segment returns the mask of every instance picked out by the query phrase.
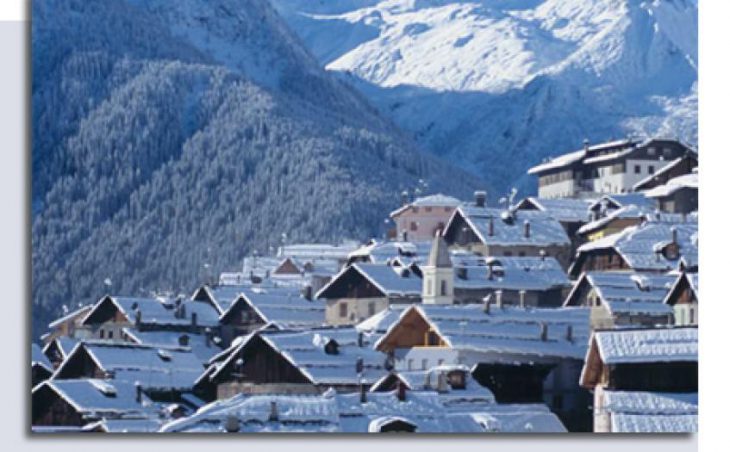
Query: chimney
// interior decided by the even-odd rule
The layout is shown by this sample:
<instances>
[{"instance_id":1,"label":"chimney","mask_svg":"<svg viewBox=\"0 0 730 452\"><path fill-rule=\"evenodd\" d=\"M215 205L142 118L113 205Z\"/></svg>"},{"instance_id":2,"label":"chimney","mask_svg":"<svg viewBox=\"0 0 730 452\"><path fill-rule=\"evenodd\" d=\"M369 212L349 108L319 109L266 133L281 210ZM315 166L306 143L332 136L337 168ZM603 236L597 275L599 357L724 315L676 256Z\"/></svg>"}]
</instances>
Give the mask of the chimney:
<instances>
[{"instance_id":1,"label":"chimney","mask_svg":"<svg viewBox=\"0 0 730 452\"><path fill-rule=\"evenodd\" d=\"M497 307L500 309L504 309L503 308L502 290L497 290L495 291Z\"/></svg>"},{"instance_id":2,"label":"chimney","mask_svg":"<svg viewBox=\"0 0 730 452\"><path fill-rule=\"evenodd\" d=\"M408 232L406 231L402 231L401 236L401 241L405 242L408 241Z\"/></svg>"},{"instance_id":3,"label":"chimney","mask_svg":"<svg viewBox=\"0 0 730 452\"><path fill-rule=\"evenodd\" d=\"M548 326L546 323L542 322L540 325L541 330L540 333L540 340L543 341L547 341L548 337Z\"/></svg>"},{"instance_id":4,"label":"chimney","mask_svg":"<svg viewBox=\"0 0 730 452\"><path fill-rule=\"evenodd\" d=\"M486 191L475 191L474 194L475 203L476 207L486 207L486 198L487 194Z\"/></svg>"},{"instance_id":5,"label":"chimney","mask_svg":"<svg viewBox=\"0 0 730 452\"><path fill-rule=\"evenodd\" d=\"M493 266L494 265L490 264L488 265L487 266L487 274L488 280L492 281L494 277L493 272Z\"/></svg>"},{"instance_id":6,"label":"chimney","mask_svg":"<svg viewBox=\"0 0 730 452\"><path fill-rule=\"evenodd\" d=\"M179 336L178 341L179 345L182 346L188 346L189 344L189 336L185 334L183 334Z\"/></svg>"},{"instance_id":7,"label":"chimney","mask_svg":"<svg viewBox=\"0 0 730 452\"><path fill-rule=\"evenodd\" d=\"M493 235L494 237L494 221L492 216L489 216L488 219L488 236L492 237Z\"/></svg>"},{"instance_id":8,"label":"chimney","mask_svg":"<svg viewBox=\"0 0 730 452\"><path fill-rule=\"evenodd\" d=\"M401 381L399 380L397 384L397 396L398 400L402 402L406 400L406 388L405 384Z\"/></svg>"},{"instance_id":9,"label":"chimney","mask_svg":"<svg viewBox=\"0 0 730 452\"><path fill-rule=\"evenodd\" d=\"M191 325L193 328L197 328L198 322L198 317L196 312L193 312L191 315Z\"/></svg>"},{"instance_id":10,"label":"chimney","mask_svg":"<svg viewBox=\"0 0 730 452\"><path fill-rule=\"evenodd\" d=\"M206 328L205 333L205 343L206 347L210 347L211 345L211 332L209 328Z\"/></svg>"},{"instance_id":11,"label":"chimney","mask_svg":"<svg viewBox=\"0 0 730 452\"><path fill-rule=\"evenodd\" d=\"M531 228L529 220L525 220L524 223L524 237L526 238L530 238Z\"/></svg>"},{"instance_id":12,"label":"chimney","mask_svg":"<svg viewBox=\"0 0 730 452\"><path fill-rule=\"evenodd\" d=\"M179 315L182 319L186 318L186 305L182 304L179 308Z\"/></svg>"},{"instance_id":13,"label":"chimney","mask_svg":"<svg viewBox=\"0 0 730 452\"><path fill-rule=\"evenodd\" d=\"M585 152L586 150L587 152L590 146L590 142L586 137L583 141L584 148Z\"/></svg>"},{"instance_id":14,"label":"chimney","mask_svg":"<svg viewBox=\"0 0 730 452\"><path fill-rule=\"evenodd\" d=\"M364 361L362 357L358 357L356 361L356 364L355 369L358 374L362 373L364 369Z\"/></svg>"},{"instance_id":15,"label":"chimney","mask_svg":"<svg viewBox=\"0 0 730 452\"><path fill-rule=\"evenodd\" d=\"M357 338L357 343L358 347L364 347L364 342L365 344L364 338L364 334L363 332L359 332Z\"/></svg>"},{"instance_id":16,"label":"chimney","mask_svg":"<svg viewBox=\"0 0 730 452\"><path fill-rule=\"evenodd\" d=\"M363 385L362 379L359 384L360 398L360 403L362 404L367 403L367 391L364 384Z\"/></svg>"},{"instance_id":17,"label":"chimney","mask_svg":"<svg viewBox=\"0 0 730 452\"><path fill-rule=\"evenodd\" d=\"M271 422L278 422L279 420L279 415L278 411L277 402L275 401L271 401L270 406L270 412L268 420Z\"/></svg>"},{"instance_id":18,"label":"chimney","mask_svg":"<svg viewBox=\"0 0 730 452\"><path fill-rule=\"evenodd\" d=\"M306 286L302 288L302 294L304 298L308 301L312 301L313 299L313 289L311 285L306 285Z\"/></svg>"},{"instance_id":19,"label":"chimney","mask_svg":"<svg viewBox=\"0 0 730 452\"><path fill-rule=\"evenodd\" d=\"M545 261L546 256L547 254L545 250L544 249L540 249L539 254L541 261Z\"/></svg>"},{"instance_id":20,"label":"chimney","mask_svg":"<svg viewBox=\"0 0 730 452\"><path fill-rule=\"evenodd\" d=\"M143 392L142 391L142 387L140 382L135 382L135 401L139 404L143 403L142 402L142 396Z\"/></svg>"},{"instance_id":21,"label":"chimney","mask_svg":"<svg viewBox=\"0 0 730 452\"><path fill-rule=\"evenodd\" d=\"M672 243L677 244L678 244L678 231L676 227L677 226L673 226L672 225L671 230Z\"/></svg>"},{"instance_id":22,"label":"chimney","mask_svg":"<svg viewBox=\"0 0 730 452\"><path fill-rule=\"evenodd\" d=\"M403 206L407 205L409 202L409 195L408 191L403 191L401 194L401 202Z\"/></svg>"},{"instance_id":23,"label":"chimney","mask_svg":"<svg viewBox=\"0 0 730 452\"><path fill-rule=\"evenodd\" d=\"M240 427L238 418L234 415L231 414L226 417L225 428L226 432L231 433L235 433L239 431Z\"/></svg>"},{"instance_id":24,"label":"chimney","mask_svg":"<svg viewBox=\"0 0 730 452\"><path fill-rule=\"evenodd\" d=\"M520 308L525 308L525 304L526 292L525 290L520 290L519 293L519 302Z\"/></svg>"},{"instance_id":25,"label":"chimney","mask_svg":"<svg viewBox=\"0 0 730 452\"><path fill-rule=\"evenodd\" d=\"M572 325L568 325L566 331L566 339L567 341L572 343L573 341L573 330Z\"/></svg>"},{"instance_id":26,"label":"chimney","mask_svg":"<svg viewBox=\"0 0 730 452\"><path fill-rule=\"evenodd\" d=\"M444 393L448 392L449 384L448 386L447 378L446 374L443 372L439 372L437 382L437 391L440 393Z\"/></svg>"},{"instance_id":27,"label":"chimney","mask_svg":"<svg viewBox=\"0 0 730 452\"><path fill-rule=\"evenodd\" d=\"M490 309L492 300L491 293L483 298L483 307L484 313L488 315L490 313Z\"/></svg>"},{"instance_id":28,"label":"chimney","mask_svg":"<svg viewBox=\"0 0 730 452\"><path fill-rule=\"evenodd\" d=\"M138 327L140 326L142 319L142 315L141 311L137 310L135 313L135 326Z\"/></svg>"}]
</instances>

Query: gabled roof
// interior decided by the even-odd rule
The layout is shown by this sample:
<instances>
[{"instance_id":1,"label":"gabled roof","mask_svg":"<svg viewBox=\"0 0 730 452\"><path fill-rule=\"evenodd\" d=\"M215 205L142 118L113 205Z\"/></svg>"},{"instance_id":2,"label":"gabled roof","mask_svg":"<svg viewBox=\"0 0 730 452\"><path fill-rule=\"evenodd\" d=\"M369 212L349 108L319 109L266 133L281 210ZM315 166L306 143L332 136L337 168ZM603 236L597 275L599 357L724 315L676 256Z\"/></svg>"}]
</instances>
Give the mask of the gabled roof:
<instances>
[{"instance_id":1,"label":"gabled roof","mask_svg":"<svg viewBox=\"0 0 730 452\"><path fill-rule=\"evenodd\" d=\"M699 180L698 173L693 173L680 176L670 179L666 184L658 186L644 192L648 198L659 198L669 196L682 189L686 189L699 190Z\"/></svg>"},{"instance_id":2,"label":"gabled roof","mask_svg":"<svg viewBox=\"0 0 730 452\"><path fill-rule=\"evenodd\" d=\"M487 259L494 269L499 268L499 272L494 271L490 280L486 261L480 265L461 266L457 264L458 270L454 278L454 285L455 289L474 290L480 289L527 290L542 291L557 288L567 287L571 284L565 272L554 257L499 257Z\"/></svg>"},{"instance_id":3,"label":"gabled roof","mask_svg":"<svg viewBox=\"0 0 730 452\"><path fill-rule=\"evenodd\" d=\"M186 332L180 332L164 330L160 331L141 331L131 328L124 328L124 333L137 344L153 347L164 348L170 348L184 350L189 350L202 362L207 362L212 356L221 351L214 341L206 338L204 334L194 334ZM186 340L187 340L187 345L180 344Z\"/></svg>"},{"instance_id":4,"label":"gabled roof","mask_svg":"<svg viewBox=\"0 0 730 452\"><path fill-rule=\"evenodd\" d=\"M349 274L355 273L360 275L380 290L384 296L415 297L420 297L422 290L422 279L409 270L384 264L356 263L345 268L335 276L316 294L316 298L326 298L328 290Z\"/></svg>"},{"instance_id":5,"label":"gabled roof","mask_svg":"<svg viewBox=\"0 0 730 452\"><path fill-rule=\"evenodd\" d=\"M237 306L243 303L249 306L254 310L264 323L271 324L281 329L301 329L322 326L325 322L325 306L317 301L310 301L300 296L299 292L291 289L277 288L245 288L237 298L220 317L221 322L225 322Z\"/></svg>"},{"instance_id":6,"label":"gabled roof","mask_svg":"<svg viewBox=\"0 0 730 452\"><path fill-rule=\"evenodd\" d=\"M192 314L196 312L198 325L205 326L213 326L217 324L217 316L214 310L204 304L187 301L182 302L185 306L186 317L176 317L176 306L170 301L153 298L121 297L107 295L99 300L83 319L82 324L91 324L96 316L106 307L112 306L124 315L129 323L135 323L137 313L141 313L141 321L144 324L171 325L184 326L192 323Z\"/></svg>"},{"instance_id":7,"label":"gabled roof","mask_svg":"<svg viewBox=\"0 0 730 452\"><path fill-rule=\"evenodd\" d=\"M192 388L193 384L203 369L203 362L188 349L180 348L168 348L146 345L100 341L80 342L59 367L53 375L54 380L78 378L71 368L71 363L85 354L92 360L101 371L106 372L116 381L133 383L138 382L146 389L167 390L183 390Z\"/></svg>"},{"instance_id":8,"label":"gabled roof","mask_svg":"<svg viewBox=\"0 0 730 452\"><path fill-rule=\"evenodd\" d=\"M616 209L622 207L626 207L631 205L650 210L656 209L656 201L648 197L643 193L638 193L606 194L601 195L598 199L594 200L589 206L588 209L592 211L600 208L603 203L610 209Z\"/></svg>"},{"instance_id":9,"label":"gabled roof","mask_svg":"<svg viewBox=\"0 0 730 452\"><path fill-rule=\"evenodd\" d=\"M675 159L661 168L635 184L631 189L636 192L647 189L652 188L666 177L668 178L672 170L679 167L686 162L690 162L690 166L694 166L691 162L697 162L697 154L693 152L689 152L683 156Z\"/></svg>"},{"instance_id":10,"label":"gabled roof","mask_svg":"<svg viewBox=\"0 0 730 452\"><path fill-rule=\"evenodd\" d=\"M699 277L698 273L693 273L681 272L676 278L666 296L663 302L669 305L673 305L676 298L679 294L679 292L685 284L693 293L695 298L699 301Z\"/></svg>"},{"instance_id":11,"label":"gabled roof","mask_svg":"<svg viewBox=\"0 0 730 452\"><path fill-rule=\"evenodd\" d=\"M31 365L39 365L43 367L47 370L52 373L53 371L53 366L41 349L36 343L31 343Z\"/></svg>"},{"instance_id":12,"label":"gabled roof","mask_svg":"<svg viewBox=\"0 0 730 452\"><path fill-rule=\"evenodd\" d=\"M487 245L512 246L570 246L570 240L560 222L548 214L540 211L520 210L507 211L502 209L469 205L462 205L451 217L446 227L443 236L448 238L456 224L456 219L462 217L481 242ZM525 222L530 223L530 235L525 234ZM490 236L490 221L492 225L492 233Z\"/></svg>"},{"instance_id":13,"label":"gabled roof","mask_svg":"<svg viewBox=\"0 0 730 452\"><path fill-rule=\"evenodd\" d=\"M72 338L65 336L60 336L55 339L44 346L43 352L46 356L50 356L48 354L51 349L56 349L60 354L62 358L65 358L76 345L79 341L78 339Z\"/></svg>"},{"instance_id":14,"label":"gabled roof","mask_svg":"<svg viewBox=\"0 0 730 452\"><path fill-rule=\"evenodd\" d=\"M592 288L611 314L641 314L668 315L672 314L672 310L663 303L668 292L676 277L665 275L643 274L632 272L585 272L578 280L564 302L564 306L580 306L579 296L587 286Z\"/></svg>"},{"instance_id":15,"label":"gabled roof","mask_svg":"<svg viewBox=\"0 0 730 452\"><path fill-rule=\"evenodd\" d=\"M328 244L290 244L279 247L277 254L278 257L291 257L298 260L317 260L321 259L332 260L343 260L347 258L348 254L358 248L359 244L355 241L346 241L338 245Z\"/></svg>"},{"instance_id":16,"label":"gabled roof","mask_svg":"<svg viewBox=\"0 0 730 452\"><path fill-rule=\"evenodd\" d=\"M674 230L676 230L680 258L684 260L685 265L696 266L698 262L698 224L694 219L688 218L686 222L662 221L653 221L626 228L622 231L582 245L577 249L577 256L569 273L575 275L579 269L584 255L599 250L613 250L621 256L629 267L636 271L668 271L677 268L679 259L670 261L660 251L671 242Z\"/></svg>"},{"instance_id":17,"label":"gabled roof","mask_svg":"<svg viewBox=\"0 0 730 452\"><path fill-rule=\"evenodd\" d=\"M362 246L352 252L348 256L348 261L351 262L355 260L362 261L366 261L370 263L386 263L397 257L404 259L408 259L412 262L424 262L430 253L431 245L431 241L420 241L416 242L404 241L396 241L380 242L375 240L370 243Z\"/></svg>"},{"instance_id":18,"label":"gabled roof","mask_svg":"<svg viewBox=\"0 0 730 452\"><path fill-rule=\"evenodd\" d=\"M628 391L615 391L605 390L603 409L611 415L611 431L615 433L681 433L696 432L698 424L698 393L671 393Z\"/></svg>"},{"instance_id":19,"label":"gabled roof","mask_svg":"<svg viewBox=\"0 0 730 452\"><path fill-rule=\"evenodd\" d=\"M436 332L444 343L450 348L488 354L495 361L502 359L508 362L514 362L514 356L581 359L585 354L586 346L589 333L589 311L579 308L521 308L506 306L501 309L492 305L489 313L485 313L483 306L471 304L451 306L425 305L412 305L401 312L399 317L374 344L375 349L384 350L388 348L387 342L394 336L398 328L413 315L418 315ZM543 324L547 327L547 340L542 340L541 336ZM568 339L569 328L572 338Z\"/></svg>"},{"instance_id":20,"label":"gabled roof","mask_svg":"<svg viewBox=\"0 0 730 452\"><path fill-rule=\"evenodd\" d=\"M456 207L462 203L459 199L439 193L437 194L416 198L413 202L406 204L390 213L391 218L399 215L403 212L412 207Z\"/></svg>"},{"instance_id":21,"label":"gabled roof","mask_svg":"<svg viewBox=\"0 0 730 452\"><path fill-rule=\"evenodd\" d=\"M634 205L629 205L613 210L603 217L585 224L576 231L580 235L586 235L596 231L608 225L612 222L618 220L635 220L638 222L652 218L653 210L649 211L645 208Z\"/></svg>"},{"instance_id":22,"label":"gabled roof","mask_svg":"<svg viewBox=\"0 0 730 452\"><path fill-rule=\"evenodd\" d=\"M129 382L92 379L76 379L64 380L52 379L44 382L35 387L32 392L34 398L45 390L51 390L75 409L78 413L91 417L123 417L142 418L149 417L153 412L153 408L147 397L143 395L143 404L136 402L136 389L134 384Z\"/></svg>"},{"instance_id":23,"label":"gabled roof","mask_svg":"<svg viewBox=\"0 0 730 452\"><path fill-rule=\"evenodd\" d=\"M518 210L529 210L532 208L542 211L561 222L587 222L589 219L589 213L588 208L594 200L587 199L561 198L550 198L528 197L519 202L517 206Z\"/></svg>"},{"instance_id":24,"label":"gabled roof","mask_svg":"<svg viewBox=\"0 0 730 452\"><path fill-rule=\"evenodd\" d=\"M691 327L685 328L658 328L630 330L615 330L597 331L592 334L591 341L595 341L597 351L603 364L645 363L664 362L698 361L698 339L697 328Z\"/></svg>"},{"instance_id":25,"label":"gabled roof","mask_svg":"<svg viewBox=\"0 0 730 452\"><path fill-rule=\"evenodd\" d=\"M75 310L70 312L48 324L48 328L52 329L57 327L64 323L77 318L82 318L92 309L93 305L84 305Z\"/></svg>"},{"instance_id":26,"label":"gabled roof","mask_svg":"<svg viewBox=\"0 0 730 452\"><path fill-rule=\"evenodd\" d=\"M398 422L413 426L416 433L551 432L565 432L565 428L555 415L543 404L500 405L496 404L452 410L446 409L435 392L425 391L410 391L405 401L400 401L394 392L368 393L366 403L361 403L357 393L344 394L328 393L321 395L269 395L247 396L242 394L209 404L190 417L180 419L163 426L161 432L224 432L226 424L234 420L240 433L265 432L287 432L320 433L324 432L363 433L379 431L379 427ZM271 420L272 405L276 407L277 419Z\"/></svg>"},{"instance_id":27,"label":"gabled roof","mask_svg":"<svg viewBox=\"0 0 730 452\"><path fill-rule=\"evenodd\" d=\"M218 285L214 286L204 285L194 291L192 298L194 300L200 300L205 299L210 301L219 314L221 314L228 309L231 304L236 300L243 291L243 290L251 286L245 285Z\"/></svg>"},{"instance_id":28,"label":"gabled roof","mask_svg":"<svg viewBox=\"0 0 730 452\"><path fill-rule=\"evenodd\" d=\"M299 332L258 332L244 337L234 342L223 357L211 363L202 378L215 379L242 354L249 345L255 343L254 338L260 339L296 368L314 385L356 385L361 381L356 369L357 358L362 358L364 367L362 378L363 383L372 384L386 372L384 368L385 355L375 351L366 344L362 347L358 346L358 331L353 328L331 329L316 329ZM327 354L324 346L333 339L337 344L337 354Z\"/></svg>"}]
</instances>

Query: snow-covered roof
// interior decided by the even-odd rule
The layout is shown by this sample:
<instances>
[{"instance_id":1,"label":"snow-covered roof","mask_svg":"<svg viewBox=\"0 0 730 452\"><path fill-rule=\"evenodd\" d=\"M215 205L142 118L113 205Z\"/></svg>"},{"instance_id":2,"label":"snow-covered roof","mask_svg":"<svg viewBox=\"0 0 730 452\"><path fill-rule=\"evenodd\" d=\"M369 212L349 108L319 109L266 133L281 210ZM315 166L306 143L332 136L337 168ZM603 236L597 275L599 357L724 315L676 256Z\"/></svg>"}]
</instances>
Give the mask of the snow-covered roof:
<instances>
[{"instance_id":1,"label":"snow-covered roof","mask_svg":"<svg viewBox=\"0 0 730 452\"><path fill-rule=\"evenodd\" d=\"M545 212L526 210L513 210L509 212L503 209L486 207L477 207L473 205L463 205L457 209L457 213L463 217L466 222L472 229L482 243L486 245L513 246L545 246L562 245L566 246L570 245L570 240L560 222ZM446 227L447 234L455 223L456 214L453 215ZM530 230L529 237L525 232L525 222L530 223ZM490 221L493 226L490 234Z\"/></svg>"},{"instance_id":2,"label":"snow-covered roof","mask_svg":"<svg viewBox=\"0 0 730 452\"><path fill-rule=\"evenodd\" d=\"M698 361L698 339L697 328L660 328L629 330L617 330L597 331L593 333L592 341L595 341L600 358L604 364L646 363L657 362Z\"/></svg>"},{"instance_id":3,"label":"snow-covered roof","mask_svg":"<svg viewBox=\"0 0 730 452\"><path fill-rule=\"evenodd\" d=\"M386 356L374 350L364 342L362 347L358 345L358 331L353 328L324 328L298 332L279 332L263 331L252 334L234 342L220 359L213 362L206 373L209 378L214 380L251 344L254 337L259 337L305 375L314 385L356 385L361 381L356 369L357 358L362 358L364 367L361 380L367 384L372 384L385 374L384 364ZM337 345L337 353L330 354L325 351L325 345L333 339Z\"/></svg>"},{"instance_id":4,"label":"snow-covered roof","mask_svg":"<svg viewBox=\"0 0 730 452\"><path fill-rule=\"evenodd\" d=\"M192 351L180 347L172 348L126 343L98 341L80 342L54 373L53 379L66 379L69 374L72 379L76 377L69 364L75 360L76 355L87 353L100 369L107 372L114 381L133 383L138 382L146 389L170 390L175 389L180 390L191 389L195 381L203 370L203 363Z\"/></svg>"},{"instance_id":5,"label":"snow-covered roof","mask_svg":"<svg viewBox=\"0 0 730 452\"><path fill-rule=\"evenodd\" d=\"M609 224L613 221L618 220L634 219L639 221L651 218L653 210L650 211L645 208L634 205L628 205L611 211L603 217L585 224L578 229L577 234L584 235L598 230Z\"/></svg>"},{"instance_id":6,"label":"snow-covered roof","mask_svg":"<svg viewBox=\"0 0 730 452\"><path fill-rule=\"evenodd\" d=\"M564 306L576 306L580 305L579 295L585 285L589 285L607 308L611 314L639 314L668 315L672 314L672 308L663 303L676 278L669 275L643 274L632 272L585 272L579 279L565 301Z\"/></svg>"},{"instance_id":7,"label":"snow-covered roof","mask_svg":"<svg viewBox=\"0 0 730 452\"><path fill-rule=\"evenodd\" d=\"M581 150L575 151L552 158L545 162L528 169L528 174L532 175L563 167L582 160L586 155L586 151L582 148Z\"/></svg>"},{"instance_id":8,"label":"snow-covered roof","mask_svg":"<svg viewBox=\"0 0 730 452\"><path fill-rule=\"evenodd\" d=\"M631 269L638 271L666 271L675 269L678 265L678 260L670 260L660 250L671 242L673 237L673 230L676 231L677 241L679 248L679 257L684 260L685 265L694 266L698 264L698 223L692 218L687 218L686 222L665 221L657 220L626 228L622 231L582 245L578 248L576 261L571 269L571 274L577 269L577 265L581 260L582 254L589 253L596 250L613 249L622 257Z\"/></svg>"},{"instance_id":9,"label":"snow-covered roof","mask_svg":"<svg viewBox=\"0 0 730 452\"><path fill-rule=\"evenodd\" d=\"M656 201L650 198L647 198L643 192L639 192L635 193L609 194L604 194L590 204L588 208L593 211L601 208L602 205L606 205L609 208L613 208L613 209L632 205L643 208L652 210L656 209Z\"/></svg>"},{"instance_id":10,"label":"snow-covered roof","mask_svg":"<svg viewBox=\"0 0 730 452\"><path fill-rule=\"evenodd\" d=\"M429 254L431 247L431 241L425 241L412 242L408 241L391 241L385 242L373 241L370 243L362 246L352 252L348 256L348 261L366 261L370 263L386 263L395 258L406 258L411 262L424 262Z\"/></svg>"},{"instance_id":11,"label":"snow-covered roof","mask_svg":"<svg viewBox=\"0 0 730 452\"><path fill-rule=\"evenodd\" d=\"M604 395L604 402L603 409L611 415L611 427L613 432L620 433L668 433L697 432L698 398L698 393L667 393L632 391L613 391L605 390Z\"/></svg>"},{"instance_id":12,"label":"snow-covered roof","mask_svg":"<svg viewBox=\"0 0 730 452\"><path fill-rule=\"evenodd\" d=\"M31 365L39 365L45 367L48 371L53 372L53 366L47 357L36 343L31 343Z\"/></svg>"},{"instance_id":13,"label":"snow-covered roof","mask_svg":"<svg viewBox=\"0 0 730 452\"><path fill-rule=\"evenodd\" d=\"M459 199L439 193L437 194L416 198L413 202L409 203L390 213L390 217L394 217L411 207L456 207L462 203Z\"/></svg>"},{"instance_id":14,"label":"snow-covered roof","mask_svg":"<svg viewBox=\"0 0 730 452\"><path fill-rule=\"evenodd\" d=\"M550 412L545 405L537 404L511 405L492 405L455 411L446 410L435 392L410 391L404 401L399 400L394 392L368 393L366 402L362 403L358 393L344 394L326 393L322 395L266 395L252 396L238 395L228 399L214 402L204 407L192 416L174 421L164 426L161 432L226 432L226 424L234 422L241 433L262 432L288 432L319 433L323 432L364 433L376 431L394 421L400 421L413 426L416 433L537 432L565 432L565 428L555 415ZM272 406L276 407L277 418L271 419Z\"/></svg>"},{"instance_id":15,"label":"snow-covered roof","mask_svg":"<svg viewBox=\"0 0 730 452\"><path fill-rule=\"evenodd\" d=\"M589 220L589 215L588 208L593 201L589 199L559 198L549 198L529 197L522 200L518 205L518 209L523 210L529 210L525 208L531 205L544 212L561 222L585 222Z\"/></svg>"},{"instance_id":16,"label":"snow-covered roof","mask_svg":"<svg viewBox=\"0 0 730 452\"><path fill-rule=\"evenodd\" d=\"M153 347L188 349L202 362L207 362L210 358L222 350L212 340L208 339L202 334L194 334L186 332L180 332L164 330L152 331L140 331L133 328L124 328L124 333L138 344ZM186 341L188 345L182 345Z\"/></svg>"},{"instance_id":17,"label":"snow-covered roof","mask_svg":"<svg viewBox=\"0 0 730 452\"><path fill-rule=\"evenodd\" d=\"M92 417L129 417L144 418L151 415L151 404L143 394L142 405L136 401L136 389L133 382L92 379L72 379L66 380L52 379L44 382L33 388L33 395L39 394L46 388L50 389L72 406L81 414Z\"/></svg>"},{"instance_id":18,"label":"snow-covered roof","mask_svg":"<svg viewBox=\"0 0 730 452\"><path fill-rule=\"evenodd\" d=\"M214 309L208 305L187 300L181 302L185 307L185 317L177 316L175 303L165 299L110 296L105 296L99 300L83 319L82 324L89 324L103 307L110 303L116 307L127 319L129 323L134 323L138 312L142 315L140 319L143 324L182 326L191 324L193 312L197 315L197 324L203 326L212 326L217 325L218 317Z\"/></svg>"},{"instance_id":19,"label":"snow-covered roof","mask_svg":"<svg viewBox=\"0 0 730 452\"><path fill-rule=\"evenodd\" d=\"M570 282L565 272L554 257L499 257L489 259L493 269L500 268L499 272L493 271L490 280L487 263L477 266L463 266L454 263L458 269L455 273L454 282L454 288L459 289L530 290L540 291L570 286Z\"/></svg>"},{"instance_id":20,"label":"snow-covered roof","mask_svg":"<svg viewBox=\"0 0 730 452\"><path fill-rule=\"evenodd\" d=\"M281 329L301 329L322 326L325 322L325 307L321 302L308 300L302 297L299 292L290 288L253 288L246 288L241 292L240 296L220 317L222 321L232 312L238 303L246 303L255 310L264 322L274 325Z\"/></svg>"},{"instance_id":21,"label":"snow-covered roof","mask_svg":"<svg viewBox=\"0 0 730 452\"><path fill-rule=\"evenodd\" d=\"M550 170L561 168L582 160L586 163L594 163L619 157L631 153L637 146L639 142L629 139L621 139L608 142L587 146L579 150L567 153L551 159L533 167L528 170L528 174L538 174ZM601 152L607 150L613 150L613 152L597 155Z\"/></svg>"},{"instance_id":22,"label":"snow-covered roof","mask_svg":"<svg viewBox=\"0 0 730 452\"><path fill-rule=\"evenodd\" d=\"M421 295L422 289L422 279L412 271L399 267L394 267L386 264L356 263L345 268L339 273L333 277L331 281L326 285L316 294L316 298L321 298L326 297L327 291L332 287L339 283L340 279L346 277L348 273L355 272L361 275L381 291L385 296L392 297L417 297Z\"/></svg>"},{"instance_id":23,"label":"snow-covered roof","mask_svg":"<svg viewBox=\"0 0 730 452\"><path fill-rule=\"evenodd\" d=\"M324 259L343 260L347 258L348 254L359 247L358 241L346 241L339 245L327 244L294 244L284 245L278 248L277 256L281 258L286 257L290 257L299 260L315 260Z\"/></svg>"},{"instance_id":24,"label":"snow-covered roof","mask_svg":"<svg viewBox=\"0 0 730 452\"><path fill-rule=\"evenodd\" d=\"M107 433L151 433L158 432L161 427L167 421L158 417L149 417L151 418L133 419L110 419L104 418L98 421L88 424L83 427L83 432L96 431L101 431Z\"/></svg>"},{"instance_id":25,"label":"snow-covered roof","mask_svg":"<svg viewBox=\"0 0 730 452\"><path fill-rule=\"evenodd\" d=\"M93 305L84 305L75 310L68 313L61 317L56 319L47 325L49 329L53 329L73 319L81 318L92 309Z\"/></svg>"},{"instance_id":26,"label":"snow-covered roof","mask_svg":"<svg viewBox=\"0 0 730 452\"><path fill-rule=\"evenodd\" d=\"M669 196L682 189L693 189L697 190L699 187L699 180L698 173L686 174L670 179L666 184L658 186L644 192L648 198L657 198Z\"/></svg>"},{"instance_id":27,"label":"snow-covered roof","mask_svg":"<svg viewBox=\"0 0 730 452\"><path fill-rule=\"evenodd\" d=\"M523 308L508 306L502 308L492 305L488 314L482 305L471 304L450 306L434 305L413 305L401 312L399 317L375 343L375 348L382 348L404 319L414 311L433 327L434 331L453 349L469 350L489 355L489 359L498 362L503 359L512 363L514 355L537 357L584 359L589 335L589 311L581 308ZM542 340L543 325L547 328L545 340ZM571 338L567 338L569 329Z\"/></svg>"},{"instance_id":28,"label":"snow-covered roof","mask_svg":"<svg viewBox=\"0 0 730 452\"><path fill-rule=\"evenodd\" d=\"M42 352L48 356L48 353L51 348L54 347L60 352L61 358L65 358L76 345L79 341L78 339L67 337L69 336L59 336L52 341L45 345Z\"/></svg>"}]
</instances>

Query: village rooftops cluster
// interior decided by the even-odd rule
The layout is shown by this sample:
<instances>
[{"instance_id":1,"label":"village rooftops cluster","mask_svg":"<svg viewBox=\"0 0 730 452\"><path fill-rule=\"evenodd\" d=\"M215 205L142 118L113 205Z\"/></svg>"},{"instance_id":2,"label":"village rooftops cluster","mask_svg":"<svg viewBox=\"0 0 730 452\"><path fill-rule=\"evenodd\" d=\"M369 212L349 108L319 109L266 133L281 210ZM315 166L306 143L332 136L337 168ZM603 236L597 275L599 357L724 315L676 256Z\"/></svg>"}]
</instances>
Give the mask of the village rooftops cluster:
<instances>
[{"instance_id":1,"label":"village rooftops cluster","mask_svg":"<svg viewBox=\"0 0 730 452\"><path fill-rule=\"evenodd\" d=\"M699 286L698 270L697 153L673 140L654 139L645 141L625 140L590 146L532 169L540 178L540 195L515 202L516 190L493 205L484 191L477 191L468 203L439 193L414 199L404 195L401 206L390 213L393 228L377 239L329 244L283 244L274 255L246 255L240 272L223 273L215 284L211 275L189 296L167 294L138 297L103 295L97 302L66 311L31 350L34 432L448 432L459 433L596 431L605 432L683 432L697 430L697 338Z\"/></svg>"}]
</instances>

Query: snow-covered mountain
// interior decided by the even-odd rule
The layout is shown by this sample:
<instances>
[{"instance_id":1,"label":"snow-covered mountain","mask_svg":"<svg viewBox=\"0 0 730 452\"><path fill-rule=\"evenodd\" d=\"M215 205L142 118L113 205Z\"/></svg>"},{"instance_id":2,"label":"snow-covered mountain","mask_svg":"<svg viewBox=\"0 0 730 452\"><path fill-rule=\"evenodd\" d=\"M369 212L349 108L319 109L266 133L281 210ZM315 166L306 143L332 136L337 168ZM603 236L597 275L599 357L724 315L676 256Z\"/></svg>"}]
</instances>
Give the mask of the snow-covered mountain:
<instances>
[{"instance_id":1,"label":"snow-covered mountain","mask_svg":"<svg viewBox=\"0 0 730 452\"><path fill-rule=\"evenodd\" d=\"M326 0L272 0L277 9L327 69L341 73L385 113L433 152L489 179L499 191L513 185L530 186L523 170L545 157L578 148L584 139L601 140L633 133L675 136L691 143L697 142L697 2L688 0Z\"/></svg>"},{"instance_id":2,"label":"snow-covered mountain","mask_svg":"<svg viewBox=\"0 0 730 452\"><path fill-rule=\"evenodd\" d=\"M188 291L211 275L238 268L244 256L254 250L264 253L281 244L283 232L292 241L363 239L382 234L385 215L400 204L400 192L427 181L432 189L465 197L482 184L476 178L417 150L415 144L366 102L362 95L323 69L265 0L64 0L35 0L32 11L32 75L33 161L32 286L34 331L39 332L52 315L61 313L61 306L94 301L106 293L147 296L151 290Z\"/></svg>"}]
</instances>

